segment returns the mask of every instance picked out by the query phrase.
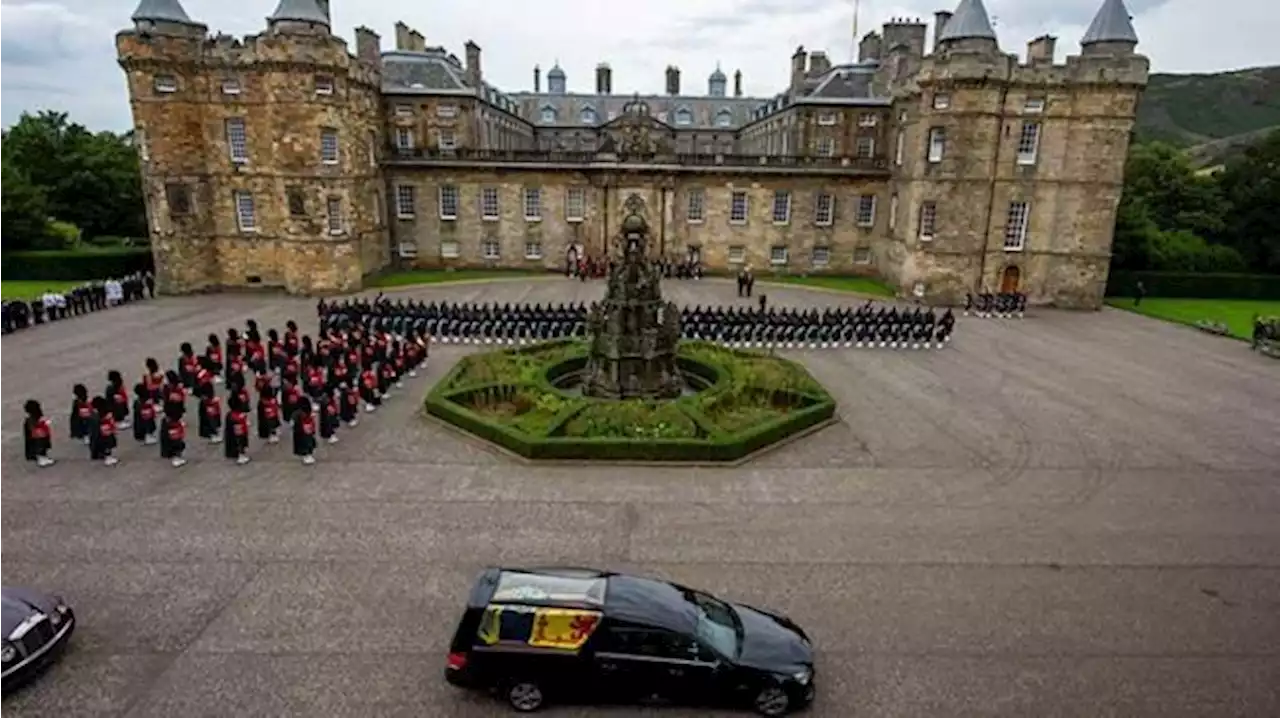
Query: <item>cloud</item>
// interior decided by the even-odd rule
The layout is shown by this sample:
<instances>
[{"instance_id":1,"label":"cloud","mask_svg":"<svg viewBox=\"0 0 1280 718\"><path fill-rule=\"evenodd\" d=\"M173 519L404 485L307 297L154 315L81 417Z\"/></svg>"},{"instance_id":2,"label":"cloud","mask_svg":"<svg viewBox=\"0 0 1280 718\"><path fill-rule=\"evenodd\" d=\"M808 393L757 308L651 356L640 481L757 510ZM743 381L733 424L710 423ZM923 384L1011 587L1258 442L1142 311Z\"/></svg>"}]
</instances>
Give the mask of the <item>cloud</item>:
<instances>
[{"instance_id":1,"label":"cloud","mask_svg":"<svg viewBox=\"0 0 1280 718\"><path fill-rule=\"evenodd\" d=\"M851 0L646 0L642 3L618 3L595 0L492 0L484 4L459 2L387 3L331 0L335 29L350 41L354 26L367 25L382 33L386 50L393 46L393 24L400 19L423 32L429 44L442 44L461 55L461 44L472 38L483 47L486 79L507 91L531 90L533 65L540 64L545 72L557 58L568 75L570 90L591 91L596 63L611 64L616 92L661 92L665 67L671 63L682 69L686 91L704 91L706 78L719 63L727 74L741 68L747 94L769 97L786 85L790 55L798 45L825 50L837 62L848 59L854 47ZM114 60L114 32L127 27L138 0L1 0L0 119L8 126L25 110L59 109L92 128L123 130L132 125L121 71ZM1125 0L1155 71L1214 71L1244 66L1280 63L1280 53L1269 31L1280 23L1276 0ZM985 0L1005 50L1023 52L1027 40L1047 32L1059 36L1060 53L1077 52L1077 40L1103 0ZM182 0L188 15L215 30L237 35L260 32L278 0ZM891 17L906 16L931 20L934 9L953 9L959 0L860 0L859 32L866 33Z\"/></svg>"}]
</instances>

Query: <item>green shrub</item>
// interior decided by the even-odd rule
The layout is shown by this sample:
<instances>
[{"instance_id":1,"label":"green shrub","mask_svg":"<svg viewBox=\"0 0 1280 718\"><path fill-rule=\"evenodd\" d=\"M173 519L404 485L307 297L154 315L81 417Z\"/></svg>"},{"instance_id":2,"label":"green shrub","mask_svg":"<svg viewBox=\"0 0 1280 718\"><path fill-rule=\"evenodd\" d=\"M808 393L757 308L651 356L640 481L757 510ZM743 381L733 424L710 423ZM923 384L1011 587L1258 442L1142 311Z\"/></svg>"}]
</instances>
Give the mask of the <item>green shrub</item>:
<instances>
[{"instance_id":1,"label":"green shrub","mask_svg":"<svg viewBox=\"0 0 1280 718\"><path fill-rule=\"evenodd\" d=\"M0 266L3 280L64 281L75 281L114 278L141 271L154 271L154 262L150 249L146 247L136 248L122 248L9 252L0 257Z\"/></svg>"},{"instance_id":2,"label":"green shrub","mask_svg":"<svg viewBox=\"0 0 1280 718\"><path fill-rule=\"evenodd\" d=\"M1107 296L1134 297L1139 280L1143 283L1147 296L1173 298L1278 300L1280 296L1280 275L1135 271L1112 271L1108 279Z\"/></svg>"}]
</instances>

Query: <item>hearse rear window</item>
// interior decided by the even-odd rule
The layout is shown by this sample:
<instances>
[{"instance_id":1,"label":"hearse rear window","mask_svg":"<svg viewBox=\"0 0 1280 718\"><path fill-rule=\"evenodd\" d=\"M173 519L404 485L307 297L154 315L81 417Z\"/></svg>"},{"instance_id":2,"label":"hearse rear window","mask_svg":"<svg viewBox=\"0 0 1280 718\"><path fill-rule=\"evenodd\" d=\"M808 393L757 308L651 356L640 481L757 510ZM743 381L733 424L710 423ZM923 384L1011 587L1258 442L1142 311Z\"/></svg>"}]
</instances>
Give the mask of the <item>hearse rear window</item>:
<instances>
[{"instance_id":1,"label":"hearse rear window","mask_svg":"<svg viewBox=\"0 0 1280 718\"><path fill-rule=\"evenodd\" d=\"M491 646L502 644L521 644L534 647L573 650L579 650L599 626L602 616L598 611L536 607L520 605L491 605L486 608L477 631L477 636L484 645Z\"/></svg>"},{"instance_id":2,"label":"hearse rear window","mask_svg":"<svg viewBox=\"0 0 1280 718\"><path fill-rule=\"evenodd\" d=\"M495 603L511 603L522 602L558 605L602 607L605 602L606 578L576 578L515 572L502 572L491 601Z\"/></svg>"}]
</instances>

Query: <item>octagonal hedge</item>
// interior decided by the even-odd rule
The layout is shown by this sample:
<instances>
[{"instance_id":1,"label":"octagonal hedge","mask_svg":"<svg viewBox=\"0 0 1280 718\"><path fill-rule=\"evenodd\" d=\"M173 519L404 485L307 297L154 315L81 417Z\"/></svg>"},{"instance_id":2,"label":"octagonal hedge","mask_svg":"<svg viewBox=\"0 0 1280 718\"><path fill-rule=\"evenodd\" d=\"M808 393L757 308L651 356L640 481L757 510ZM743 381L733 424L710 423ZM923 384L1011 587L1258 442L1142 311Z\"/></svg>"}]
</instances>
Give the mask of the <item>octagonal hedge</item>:
<instances>
[{"instance_id":1,"label":"octagonal hedge","mask_svg":"<svg viewBox=\"0 0 1280 718\"><path fill-rule=\"evenodd\" d=\"M734 350L704 342L684 341L676 358L683 372L693 375L702 387L699 392L670 400L613 400L589 398L556 386L566 376L583 370L587 360L587 344L581 340L571 339L469 355L458 362L433 388L424 403L429 414L529 459L694 462L731 462L829 420L835 413L835 402L826 391L800 364L764 353Z\"/></svg>"}]
</instances>

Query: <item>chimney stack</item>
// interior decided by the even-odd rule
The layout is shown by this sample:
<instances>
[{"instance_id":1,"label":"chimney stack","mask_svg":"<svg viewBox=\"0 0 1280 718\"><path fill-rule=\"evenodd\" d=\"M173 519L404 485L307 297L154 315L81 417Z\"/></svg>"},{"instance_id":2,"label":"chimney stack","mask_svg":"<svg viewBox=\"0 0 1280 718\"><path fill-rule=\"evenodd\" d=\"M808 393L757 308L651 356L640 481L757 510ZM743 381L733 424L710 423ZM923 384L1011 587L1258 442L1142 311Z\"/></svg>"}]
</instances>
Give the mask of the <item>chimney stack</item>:
<instances>
[{"instance_id":1,"label":"chimney stack","mask_svg":"<svg viewBox=\"0 0 1280 718\"><path fill-rule=\"evenodd\" d=\"M880 60L882 53L882 39L879 33L872 31L863 36L859 44L858 51L858 60L860 63Z\"/></svg>"},{"instance_id":2,"label":"chimney stack","mask_svg":"<svg viewBox=\"0 0 1280 718\"><path fill-rule=\"evenodd\" d=\"M397 22L395 25L395 49L401 51L407 51L411 50L412 41L410 33L413 32L404 22Z\"/></svg>"},{"instance_id":3,"label":"chimney stack","mask_svg":"<svg viewBox=\"0 0 1280 718\"><path fill-rule=\"evenodd\" d=\"M1056 43L1056 37L1049 35L1044 35L1034 39L1028 43L1027 60L1030 65L1052 65L1055 59Z\"/></svg>"},{"instance_id":4,"label":"chimney stack","mask_svg":"<svg viewBox=\"0 0 1280 718\"><path fill-rule=\"evenodd\" d=\"M734 97L742 97L742 73L740 69L735 71L734 76Z\"/></svg>"},{"instance_id":5,"label":"chimney stack","mask_svg":"<svg viewBox=\"0 0 1280 718\"><path fill-rule=\"evenodd\" d=\"M680 94L680 72L678 68L674 66L667 66L665 74L665 80L666 94L676 96Z\"/></svg>"},{"instance_id":6,"label":"chimney stack","mask_svg":"<svg viewBox=\"0 0 1280 718\"><path fill-rule=\"evenodd\" d=\"M477 44L469 39L465 45L465 55L466 61L465 72L468 83L474 88L478 89L482 87L481 49Z\"/></svg>"},{"instance_id":7,"label":"chimney stack","mask_svg":"<svg viewBox=\"0 0 1280 718\"><path fill-rule=\"evenodd\" d=\"M541 93L541 71L539 65L535 65L534 70L533 68L534 93Z\"/></svg>"},{"instance_id":8,"label":"chimney stack","mask_svg":"<svg viewBox=\"0 0 1280 718\"><path fill-rule=\"evenodd\" d=\"M941 10L935 12L934 37L933 52L938 52L939 40L947 23L948 23L954 14L949 11Z\"/></svg>"},{"instance_id":9,"label":"chimney stack","mask_svg":"<svg viewBox=\"0 0 1280 718\"><path fill-rule=\"evenodd\" d=\"M805 78L807 55L803 46L799 46L793 54L791 59L790 88L794 95L803 86L803 82Z\"/></svg>"},{"instance_id":10,"label":"chimney stack","mask_svg":"<svg viewBox=\"0 0 1280 718\"><path fill-rule=\"evenodd\" d=\"M831 68L831 63L825 51L814 51L809 54L808 76L813 77L817 77L827 72Z\"/></svg>"},{"instance_id":11,"label":"chimney stack","mask_svg":"<svg viewBox=\"0 0 1280 718\"><path fill-rule=\"evenodd\" d=\"M316 0L316 4L321 11L331 26L331 21L330 4L329 0Z\"/></svg>"},{"instance_id":12,"label":"chimney stack","mask_svg":"<svg viewBox=\"0 0 1280 718\"><path fill-rule=\"evenodd\" d=\"M596 73L596 94L601 95L607 95L612 93L611 72L611 67L606 63L597 64Z\"/></svg>"},{"instance_id":13,"label":"chimney stack","mask_svg":"<svg viewBox=\"0 0 1280 718\"><path fill-rule=\"evenodd\" d=\"M356 54L359 59L366 62L378 63L381 55L380 36L368 27L360 26L355 29L356 45Z\"/></svg>"},{"instance_id":14,"label":"chimney stack","mask_svg":"<svg viewBox=\"0 0 1280 718\"><path fill-rule=\"evenodd\" d=\"M410 50L417 52L423 52L425 49L425 38L418 30L410 30Z\"/></svg>"}]
</instances>

